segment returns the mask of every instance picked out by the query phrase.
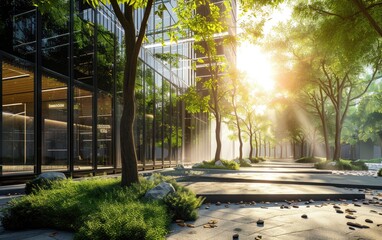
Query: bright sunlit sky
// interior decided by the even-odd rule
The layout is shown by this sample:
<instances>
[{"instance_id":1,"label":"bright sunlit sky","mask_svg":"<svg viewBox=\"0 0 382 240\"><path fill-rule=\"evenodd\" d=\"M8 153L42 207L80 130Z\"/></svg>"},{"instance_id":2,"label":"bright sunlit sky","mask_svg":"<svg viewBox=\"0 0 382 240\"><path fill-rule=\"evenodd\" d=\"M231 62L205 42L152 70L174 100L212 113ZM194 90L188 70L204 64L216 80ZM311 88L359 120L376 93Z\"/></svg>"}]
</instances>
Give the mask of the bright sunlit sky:
<instances>
[{"instance_id":1,"label":"bright sunlit sky","mask_svg":"<svg viewBox=\"0 0 382 240\"><path fill-rule=\"evenodd\" d=\"M275 85L275 79L274 81L275 74L272 68L272 61L270 55L263 51L260 46L256 46L248 42L244 42L239 45L238 49L238 53L237 66L239 70L245 74L245 80L250 84L251 84L259 90L270 92L274 91ZM277 24L282 21L285 21L289 19L291 14L291 9L284 5L281 8L273 13L270 19L266 24L264 28L264 33L266 34L270 32L273 26Z\"/></svg>"}]
</instances>

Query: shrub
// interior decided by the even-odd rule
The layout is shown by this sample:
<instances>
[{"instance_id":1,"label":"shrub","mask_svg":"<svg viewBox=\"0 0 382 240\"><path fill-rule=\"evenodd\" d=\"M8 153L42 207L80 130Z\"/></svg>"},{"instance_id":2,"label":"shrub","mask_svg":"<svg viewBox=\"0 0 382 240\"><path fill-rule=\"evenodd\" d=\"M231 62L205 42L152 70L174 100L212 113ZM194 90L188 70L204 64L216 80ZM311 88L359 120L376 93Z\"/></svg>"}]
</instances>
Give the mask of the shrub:
<instances>
[{"instance_id":1,"label":"shrub","mask_svg":"<svg viewBox=\"0 0 382 240\"><path fill-rule=\"evenodd\" d=\"M240 167L251 167L253 166L245 161L246 160L241 159L240 162Z\"/></svg>"},{"instance_id":2,"label":"shrub","mask_svg":"<svg viewBox=\"0 0 382 240\"><path fill-rule=\"evenodd\" d=\"M261 162L266 161L265 159L261 157L259 157L255 158L257 157L253 158L254 157L248 159L253 163L257 163Z\"/></svg>"},{"instance_id":3,"label":"shrub","mask_svg":"<svg viewBox=\"0 0 382 240\"><path fill-rule=\"evenodd\" d=\"M305 157L295 160L296 163L318 163L322 161L323 161L323 159L314 157Z\"/></svg>"},{"instance_id":4,"label":"shrub","mask_svg":"<svg viewBox=\"0 0 382 240\"><path fill-rule=\"evenodd\" d=\"M377 173L378 176L381 177L382 177L382 168L380 169L379 170Z\"/></svg>"},{"instance_id":5,"label":"shrub","mask_svg":"<svg viewBox=\"0 0 382 240\"><path fill-rule=\"evenodd\" d=\"M333 162L331 161L325 161L316 163L315 166L318 169L339 170L368 170L368 168L364 162L360 162L348 160L344 160L340 159L341 160Z\"/></svg>"},{"instance_id":6,"label":"shrub","mask_svg":"<svg viewBox=\"0 0 382 240\"><path fill-rule=\"evenodd\" d=\"M187 189L183 188L179 189L179 187L176 192L168 195L163 199L168 208L173 218L173 219L192 220L197 219L198 215L197 209L200 207L204 200L204 198L198 197Z\"/></svg>"},{"instance_id":7,"label":"shrub","mask_svg":"<svg viewBox=\"0 0 382 240\"><path fill-rule=\"evenodd\" d=\"M221 166L215 165L215 161L213 160L209 161L203 161L202 164L201 164L197 166L193 166L193 168L197 168L214 169L221 169L238 170L240 167L240 165L234 161L222 160L220 161L222 162L224 166Z\"/></svg>"},{"instance_id":8,"label":"shrub","mask_svg":"<svg viewBox=\"0 0 382 240\"><path fill-rule=\"evenodd\" d=\"M1 220L5 229L11 230L33 228L51 228L67 230L76 232L75 239L164 239L172 216L182 216L192 218L197 216L195 209L200 206L203 199L197 197L191 192L178 185L171 180L179 192L167 201L148 201L143 198L144 194L165 178L153 175L152 181L141 178L140 184L134 184L130 187L120 187L120 179L107 178L86 180L78 182L70 180L53 182L49 190L39 190L37 194L33 194L12 200L8 207L4 209Z\"/></svg>"}]
</instances>

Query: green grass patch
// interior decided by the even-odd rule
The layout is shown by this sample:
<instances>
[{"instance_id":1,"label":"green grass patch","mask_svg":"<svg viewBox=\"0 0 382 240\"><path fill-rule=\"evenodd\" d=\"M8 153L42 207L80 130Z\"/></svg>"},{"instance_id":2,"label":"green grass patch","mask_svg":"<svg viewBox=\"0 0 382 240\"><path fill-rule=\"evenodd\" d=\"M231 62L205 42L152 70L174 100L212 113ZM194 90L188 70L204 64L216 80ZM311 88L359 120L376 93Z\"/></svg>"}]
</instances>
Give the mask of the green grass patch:
<instances>
[{"instance_id":1,"label":"green grass patch","mask_svg":"<svg viewBox=\"0 0 382 240\"><path fill-rule=\"evenodd\" d=\"M240 166L241 167L252 167L252 165L244 160L243 159L239 159L240 163L239 162Z\"/></svg>"},{"instance_id":2,"label":"green grass patch","mask_svg":"<svg viewBox=\"0 0 382 240\"><path fill-rule=\"evenodd\" d=\"M377 158L373 159L361 159L357 161L361 161L365 163L381 163L382 162L382 158Z\"/></svg>"},{"instance_id":3,"label":"green grass patch","mask_svg":"<svg viewBox=\"0 0 382 240\"><path fill-rule=\"evenodd\" d=\"M215 161L213 160L209 161L204 161L200 164L196 166L191 167L196 169L200 168L209 169L222 169L235 170L239 170L240 166L239 164L234 161L225 160L221 160L221 161L223 164L223 166L215 165Z\"/></svg>"},{"instance_id":4,"label":"green grass patch","mask_svg":"<svg viewBox=\"0 0 382 240\"><path fill-rule=\"evenodd\" d=\"M261 157L253 157L249 159L252 163L258 163L266 161L266 159Z\"/></svg>"},{"instance_id":5,"label":"green grass patch","mask_svg":"<svg viewBox=\"0 0 382 240\"><path fill-rule=\"evenodd\" d=\"M318 169L337 170L368 170L368 168L364 162L360 161L356 161L346 160L341 159L338 161L325 161L316 163L315 166Z\"/></svg>"},{"instance_id":6,"label":"green grass patch","mask_svg":"<svg viewBox=\"0 0 382 240\"><path fill-rule=\"evenodd\" d=\"M161 182L165 178L156 176L151 181L141 178L141 184L135 184L129 188L120 186L120 179L110 178L102 178L79 181L65 180L53 183L50 190L42 189L32 194L11 201L9 207L4 209L1 221L5 229L14 230L37 228L50 228L66 230L75 232L75 239L164 239L172 218L181 216L183 220L194 220L197 216L197 209L201 204L203 199L197 197L190 191L170 180L177 192L160 201L148 200L143 198L146 192Z\"/></svg>"},{"instance_id":7,"label":"green grass patch","mask_svg":"<svg viewBox=\"0 0 382 240\"><path fill-rule=\"evenodd\" d=\"M305 157L295 160L296 163L318 163L326 160L322 159L324 158L312 157Z\"/></svg>"}]
</instances>

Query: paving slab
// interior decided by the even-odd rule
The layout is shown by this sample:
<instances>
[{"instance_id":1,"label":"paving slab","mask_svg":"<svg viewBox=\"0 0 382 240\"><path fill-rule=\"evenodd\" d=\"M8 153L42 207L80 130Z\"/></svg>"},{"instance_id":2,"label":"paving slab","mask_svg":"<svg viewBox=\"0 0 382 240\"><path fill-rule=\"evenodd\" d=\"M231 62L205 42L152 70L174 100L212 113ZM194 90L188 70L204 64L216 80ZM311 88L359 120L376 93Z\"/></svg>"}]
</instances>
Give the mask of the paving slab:
<instances>
[{"instance_id":1,"label":"paving slab","mask_svg":"<svg viewBox=\"0 0 382 240\"><path fill-rule=\"evenodd\" d=\"M293 239L315 239L319 240L336 239L342 240L369 239L381 239L382 229L382 206L378 203L367 205L363 205L360 201L361 207L356 207L352 201L321 201L306 205L298 202L291 204L299 208L281 209L280 206L286 204L285 202L259 203L255 205L245 204L229 204L227 208L225 205L206 204L202 205L199 211L199 218L195 221L187 222L194 225L194 228L184 227L178 226L175 222L170 226L171 232L167 237L168 240L187 240L191 239L204 240L232 240L234 234L239 234L239 240L252 240L259 236L263 239L288 240ZM352 215L356 217L354 221L346 218L346 214L337 213L334 205L338 206L341 210L352 209L357 211ZM358 228L350 229L346 222L358 223L369 228ZM217 222L215 228L207 228L205 227L211 219ZM263 225L256 223L260 218L264 221ZM374 223L367 223L365 219L370 219ZM304 213L308 218L301 218ZM367 198L370 200L372 196L368 194Z\"/></svg>"},{"instance_id":2,"label":"paving slab","mask_svg":"<svg viewBox=\"0 0 382 240\"><path fill-rule=\"evenodd\" d=\"M188 176L184 181L193 182L241 182L264 183L287 184L310 185L333 186L355 188L361 188L382 189L382 177L364 176L343 175L323 174L314 174L292 173L247 173L242 171L240 172L232 173L232 172L223 174L221 173L209 173L202 175Z\"/></svg>"},{"instance_id":3,"label":"paving slab","mask_svg":"<svg viewBox=\"0 0 382 240\"><path fill-rule=\"evenodd\" d=\"M340 199L365 199L365 193L357 190L340 188L336 187L322 186L298 185L288 184L251 183L244 183L236 182L232 183L222 182L182 182L180 183L190 189L198 195L206 198L205 202L238 202L242 201L246 202L255 201L274 201L295 200L299 199L302 201L313 200Z\"/></svg>"}]
</instances>

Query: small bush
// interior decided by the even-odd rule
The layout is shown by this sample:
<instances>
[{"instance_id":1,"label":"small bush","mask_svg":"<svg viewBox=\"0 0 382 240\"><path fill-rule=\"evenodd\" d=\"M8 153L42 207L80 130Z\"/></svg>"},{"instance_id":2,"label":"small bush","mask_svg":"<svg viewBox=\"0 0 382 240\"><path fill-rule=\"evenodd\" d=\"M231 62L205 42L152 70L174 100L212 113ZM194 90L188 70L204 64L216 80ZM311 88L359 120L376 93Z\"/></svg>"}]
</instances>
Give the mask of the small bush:
<instances>
[{"instance_id":1,"label":"small bush","mask_svg":"<svg viewBox=\"0 0 382 240\"><path fill-rule=\"evenodd\" d=\"M240 167L240 165L234 161L222 160L220 161L222 162L224 166L221 166L215 165L215 161L213 160L209 161L203 161L201 165L195 166L193 166L193 168L197 168L214 169L221 169L238 170Z\"/></svg>"},{"instance_id":2,"label":"small bush","mask_svg":"<svg viewBox=\"0 0 382 240\"><path fill-rule=\"evenodd\" d=\"M178 188L176 192L168 195L163 199L168 208L171 214L173 219L181 219L186 221L189 220L196 220L198 216L198 211L196 210L200 207L204 200L204 198L198 197L190 191L184 188L180 189Z\"/></svg>"},{"instance_id":3,"label":"small bush","mask_svg":"<svg viewBox=\"0 0 382 240\"><path fill-rule=\"evenodd\" d=\"M318 169L337 170L368 170L368 168L364 162L360 162L348 160L341 160L335 162L329 161L325 161L316 163L315 166Z\"/></svg>"},{"instance_id":4,"label":"small bush","mask_svg":"<svg viewBox=\"0 0 382 240\"><path fill-rule=\"evenodd\" d=\"M167 200L161 201L147 201L143 197L147 191L166 178L153 175L152 180L140 179L140 184L134 184L130 187L120 187L120 179L106 178L85 180L78 182L69 180L53 182L49 190L39 190L37 194L33 194L12 200L8 207L4 209L1 219L4 228L8 230L14 230L36 228L51 228L67 230L76 232L75 239L160 239L164 239L172 216L181 216L185 219L193 219L197 217L196 208L200 206L203 199L197 198L195 194L178 185L170 179L178 193Z\"/></svg>"},{"instance_id":5,"label":"small bush","mask_svg":"<svg viewBox=\"0 0 382 240\"><path fill-rule=\"evenodd\" d=\"M244 160L242 158L240 161L240 167L251 167L253 166Z\"/></svg>"},{"instance_id":6,"label":"small bush","mask_svg":"<svg viewBox=\"0 0 382 240\"><path fill-rule=\"evenodd\" d=\"M377 173L378 176L381 177L382 177L382 168L380 169L379 170Z\"/></svg>"},{"instance_id":7,"label":"small bush","mask_svg":"<svg viewBox=\"0 0 382 240\"><path fill-rule=\"evenodd\" d=\"M258 158L254 157L256 158L251 157L253 158L249 158L252 163L257 163L262 162L267 160L261 157L256 157Z\"/></svg>"},{"instance_id":8,"label":"small bush","mask_svg":"<svg viewBox=\"0 0 382 240\"><path fill-rule=\"evenodd\" d=\"M305 157L295 160L296 163L317 163L323 161L323 159L314 157Z\"/></svg>"}]
</instances>

